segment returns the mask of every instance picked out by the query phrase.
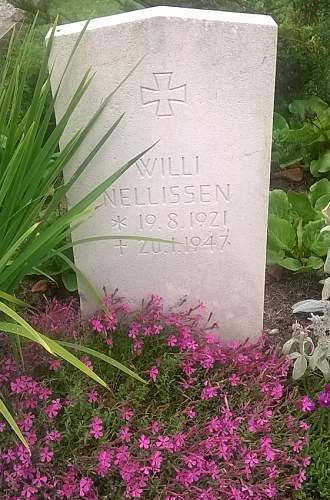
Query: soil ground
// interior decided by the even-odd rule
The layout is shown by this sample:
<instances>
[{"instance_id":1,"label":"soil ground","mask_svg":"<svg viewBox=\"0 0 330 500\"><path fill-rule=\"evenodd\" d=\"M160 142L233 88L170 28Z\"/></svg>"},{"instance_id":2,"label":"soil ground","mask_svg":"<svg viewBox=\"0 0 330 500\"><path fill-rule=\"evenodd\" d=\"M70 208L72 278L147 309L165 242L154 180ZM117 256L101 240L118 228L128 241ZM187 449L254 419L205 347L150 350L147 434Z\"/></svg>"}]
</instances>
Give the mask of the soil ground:
<instances>
[{"instance_id":1,"label":"soil ground","mask_svg":"<svg viewBox=\"0 0 330 500\"><path fill-rule=\"evenodd\" d=\"M298 314L294 315L292 312L292 305L299 301L307 299L320 299L321 295L322 285L318 282L322 277L322 275L302 273L296 274L284 271L280 278L271 274L268 268L266 272L265 298L264 315L264 326L266 330L271 329L279 329L279 334L284 339L291 337L291 326L297 320L302 323L306 322L307 315L303 314Z\"/></svg>"}]
</instances>

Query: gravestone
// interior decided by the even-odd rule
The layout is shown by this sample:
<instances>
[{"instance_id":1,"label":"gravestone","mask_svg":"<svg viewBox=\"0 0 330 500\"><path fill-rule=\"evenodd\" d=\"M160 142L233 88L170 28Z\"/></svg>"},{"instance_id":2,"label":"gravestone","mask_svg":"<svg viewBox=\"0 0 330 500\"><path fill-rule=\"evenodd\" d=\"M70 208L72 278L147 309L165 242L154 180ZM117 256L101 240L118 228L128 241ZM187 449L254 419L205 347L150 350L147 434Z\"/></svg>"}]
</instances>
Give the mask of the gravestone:
<instances>
[{"instance_id":1,"label":"gravestone","mask_svg":"<svg viewBox=\"0 0 330 500\"><path fill-rule=\"evenodd\" d=\"M115 95L64 174L68 180L85 156L121 113L126 113L121 124L71 191L68 200L71 205L122 165L159 139L158 143L129 169L98 201L95 214L73 233L74 240L97 236L114 235L117 239L76 246L74 252L76 265L100 292L104 286L109 292L118 287L121 293L135 303L152 294L160 294L170 306L187 294L191 305L203 300L218 322L220 335L226 339L241 339L260 336L262 327L267 213L277 30L275 22L267 16L166 7L165 6L91 20L64 80L57 104L57 118L61 116L86 70L91 67L95 75L91 85L70 122L63 144L88 121L99 104L123 79L142 57L141 62ZM53 89L57 87L70 53L85 23L75 23L58 27L51 59ZM95 306L83 283L79 283L83 311L90 312ZM171 243L124 240L127 234L166 239Z\"/></svg>"}]
</instances>

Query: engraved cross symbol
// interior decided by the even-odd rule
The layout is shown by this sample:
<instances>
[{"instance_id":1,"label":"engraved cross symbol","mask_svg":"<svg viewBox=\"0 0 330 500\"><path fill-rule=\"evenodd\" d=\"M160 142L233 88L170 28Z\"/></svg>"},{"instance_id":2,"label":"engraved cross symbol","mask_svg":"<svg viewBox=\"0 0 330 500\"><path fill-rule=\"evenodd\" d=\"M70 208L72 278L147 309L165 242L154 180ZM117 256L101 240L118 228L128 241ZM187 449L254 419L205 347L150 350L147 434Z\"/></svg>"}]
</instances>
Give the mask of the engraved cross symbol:
<instances>
[{"instance_id":1,"label":"engraved cross symbol","mask_svg":"<svg viewBox=\"0 0 330 500\"><path fill-rule=\"evenodd\" d=\"M141 86L141 97L143 106L155 103L157 103L156 116L174 116L174 113L172 103L177 102L186 103L186 84L174 87L171 86L171 83L173 72L165 72L163 73L153 73L156 86L156 88L145 87Z\"/></svg>"}]
</instances>

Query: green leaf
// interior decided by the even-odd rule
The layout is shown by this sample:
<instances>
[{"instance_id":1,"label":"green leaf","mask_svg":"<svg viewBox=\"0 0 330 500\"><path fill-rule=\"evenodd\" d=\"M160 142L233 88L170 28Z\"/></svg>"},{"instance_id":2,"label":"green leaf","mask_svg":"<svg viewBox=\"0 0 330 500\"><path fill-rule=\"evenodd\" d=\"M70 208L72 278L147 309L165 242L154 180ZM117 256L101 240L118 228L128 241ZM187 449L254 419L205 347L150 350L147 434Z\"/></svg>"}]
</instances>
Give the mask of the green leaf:
<instances>
[{"instance_id":1,"label":"green leaf","mask_svg":"<svg viewBox=\"0 0 330 500\"><path fill-rule=\"evenodd\" d=\"M330 194L326 194L317 199L317 200L315 204L315 210L321 212L329 205L330 201ZM321 213L320 215L319 213L320 217L322 217Z\"/></svg>"},{"instance_id":2,"label":"green leaf","mask_svg":"<svg viewBox=\"0 0 330 500\"><path fill-rule=\"evenodd\" d=\"M317 114L327 109L328 107L327 103L323 101L323 100L316 96L310 96L306 98L301 100L295 100L289 105L289 109L291 113L297 117L302 121L314 114Z\"/></svg>"},{"instance_id":3,"label":"green leaf","mask_svg":"<svg viewBox=\"0 0 330 500\"><path fill-rule=\"evenodd\" d=\"M273 128L276 129L284 129L288 130L289 128L289 126L285 118L280 114L276 112L274 112L273 119Z\"/></svg>"},{"instance_id":4,"label":"green leaf","mask_svg":"<svg viewBox=\"0 0 330 500\"><path fill-rule=\"evenodd\" d=\"M51 347L53 353L69 363L99 384L100 385L108 389L109 388L105 381L78 359L56 341L40 333L39 334L45 344L46 340ZM31 333L28 329L18 324L4 322L0 322L0 330L4 332L13 334L21 336L31 341L41 344Z\"/></svg>"},{"instance_id":5,"label":"green leaf","mask_svg":"<svg viewBox=\"0 0 330 500\"><path fill-rule=\"evenodd\" d=\"M62 272L61 276L63 283L65 287L68 291L72 292L76 291L78 287L76 273L71 269L69 269L63 272Z\"/></svg>"},{"instance_id":6,"label":"green leaf","mask_svg":"<svg viewBox=\"0 0 330 500\"><path fill-rule=\"evenodd\" d=\"M326 150L317 160L313 160L311 163L310 169L313 176L318 176L324 173L326 173L330 171L330 150Z\"/></svg>"},{"instance_id":7,"label":"green leaf","mask_svg":"<svg viewBox=\"0 0 330 500\"><path fill-rule=\"evenodd\" d=\"M306 250L312 251L320 235L320 231L324 225L324 223L321 219L317 221L312 221L308 223L304 226L303 239L303 245Z\"/></svg>"},{"instance_id":8,"label":"green leaf","mask_svg":"<svg viewBox=\"0 0 330 500\"><path fill-rule=\"evenodd\" d=\"M0 299L2 299L6 301L7 302L12 303L21 307L26 308L31 308L31 306L23 301L17 298L13 295L0 290Z\"/></svg>"},{"instance_id":9,"label":"green leaf","mask_svg":"<svg viewBox=\"0 0 330 500\"><path fill-rule=\"evenodd\" d=\"M7 421L12 430L13 430L19 439L26 448L30 451L29 445L23 435L15 421L2 399L0 397L0 412Z\"/></svg>"},{"instance_id":10,"label":"green leaf","mask_svg":"<svg viewBox=\"0 0 330 500\"><path fill-rule=\"evenodd\" d=\"M296 129L290 129L287 133L286 138L286 142L293 145L299 145L300 147L305 146L309 146L318 141L320 136L320 132L316 130L308 124L304 124L303 127Z\"/></svg>"},{"instance_id":11,"label":"green leaf","mask_svg":"<svg viewBox=\"0 0 330 500\"><path fill-rule=\"evenodd\" d=\"M45 338L31 326L18 314L12 309L2 302L0 302L0 311L4 313L4 314L12 319L28 332L31 336L34 341L38 343L47 351L51 354L54 354L50 345L49 339Z\"/></svg>"},{"instance_id":12,"label":"green leaf","mask_svg":"<svg viewBox=\"0 0 330 500\"><path fill-rule=\"evenodd\" d=\"M293 369L293 373L292 376L294 380L298 380L299 379L304 375L307 368L307 361L303 355L300 355L295 361Z\"/></svg>"},{"instance_id":13,"label":"green leaf","mask_svg":"<svg viewBox=\"0 0 330 500\"><path fill-rule=\"evenodd\" d=\"M66 347L74 349L85 353L102 360L120 370L126 374L147 385L147 382L138 375L133 371L121 363L114 359L102 353L97 351L78 344L75 344L64 341L59 341L60 344Z\"/></svg>"},{"instance_id":14,"label":"green leaf","mask_svg":"<svg viewBox=\"0 0 330 500\"><path fill-rule=\"evenodd\" d=\"M312 205L315 206L317 200L325 195L330 195L330 181L327 179L323 178L315 183L310 187L310 197Z\"/></svg>"},{"instance_id":15,"label":"green leaf","mask_svg":"<svg viewBox=\"0 0 330 500\"><path fill-rule=\"evenodd\" d=\"M286 220L276 215L270 214L268 221L268 242L269 248L276 250L277 249L281 249L291 253L293 252L295 248L297 243L296 234L291 224Z\"/></svg>"},{"instance_id":16,"label":"green leaf","mask_svg":"<svg viewBox=\"0 0 330 500\"><path fill-rule=\"evenodd\" d=\"M279 262L279 264L280 266L287 269L291 271L301 271L303 268L303 266L299 260L293 258L287 257L283 259Z\"/></svg>"},{"instance_id":17,"label":"green leaf","mask_svg":"<svg viewBox=\"0 0 330 500\"><path fill-rule=\"evenodd\" d=\"M313 208L307 193L305 192L299 192L289 191L287 194L290 203L294 211L302 218L304 222L308 222L316 219L319 215Z\"/></svg>"},{"instance_id":18,"label":"green leaf","mask_svg":"<svg viewBox=\"0 0 330 500\"><path fill-rule=\"evenodd\" d=\"M323 267L324 263L323 259L317 256L313 255L311 255L308 259L306 264L306 268L310 269L317 270Z\"/></svg>"},{"instance_id":19,"label":"green leaf","mask_svg":"<svg viewBox=\"0 0 330 500\"><path fill-rule=\"evenodd\" d=\"M285 219L289 217L290 207L289 201L287 195L284 191L276 189L271 191L269 195L269 208L268 210L269 214L276 215L280 217Z\"/></svg>"},{"instance_id":20,"label":"green leaf","mask_svg":"<svg viewBox=\"0 0 330 500\"><path fill-rule=\"evenodd\" d=\"M267 265L279 265L285 256L285 252L282 250L274 250L270 248L267 248Z\"/></svg>"}]
</instances>

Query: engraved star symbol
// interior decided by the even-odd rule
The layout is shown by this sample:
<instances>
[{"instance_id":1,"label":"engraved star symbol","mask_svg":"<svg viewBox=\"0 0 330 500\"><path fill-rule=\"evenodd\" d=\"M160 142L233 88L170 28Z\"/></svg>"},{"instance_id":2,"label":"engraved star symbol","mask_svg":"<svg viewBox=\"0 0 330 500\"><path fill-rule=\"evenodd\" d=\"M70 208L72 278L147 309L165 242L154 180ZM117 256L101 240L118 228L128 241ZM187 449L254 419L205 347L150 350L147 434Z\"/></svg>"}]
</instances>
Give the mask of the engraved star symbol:
<instances>
[{"instance_id":1,"label":"engraved star symbol","mask_svg":"<svg viewBox=\"0 0 330 500\"><path fill-rule=\"evenodd\" d=\"M111 219L112 225L112 227L115 227L119 229L120 230L125 229L123 228L127 227L127 218L125 217L121 218L121 216L117 215L119 216L114 217Z\"/></svg>"}]
</instances>

